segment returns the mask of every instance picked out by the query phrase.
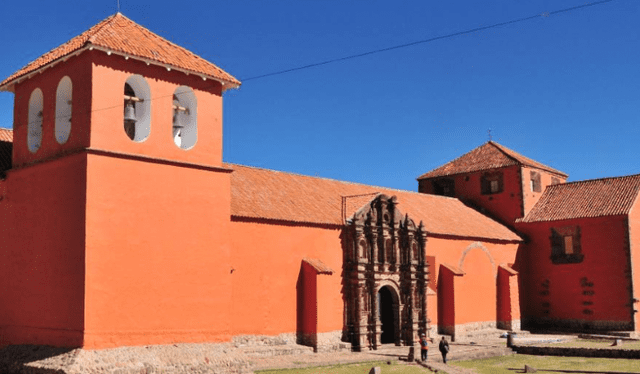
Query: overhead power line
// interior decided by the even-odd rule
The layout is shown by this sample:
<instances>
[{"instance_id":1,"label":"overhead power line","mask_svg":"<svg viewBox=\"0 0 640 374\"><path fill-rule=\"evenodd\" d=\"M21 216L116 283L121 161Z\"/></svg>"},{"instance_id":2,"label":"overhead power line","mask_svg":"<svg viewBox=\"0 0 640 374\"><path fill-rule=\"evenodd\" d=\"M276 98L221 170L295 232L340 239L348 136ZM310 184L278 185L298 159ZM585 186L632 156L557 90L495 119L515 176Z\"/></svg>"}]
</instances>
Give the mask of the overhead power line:
<instances>
[{"instance_id":1,"label":"overhead power line","mask_svg":"<svg viewBox=\"0 0 640 374\"><path fill-rule=\"evenodd\" d=\"M383 48L347 56L336 58L292 68L251 77L240 79L243 82L279 75L329 64L358 58L380 53L408 47L463 35L494 28L513 24L527 21L542 17L549 17L558 14L572 11L583 8L600 5L614 1L615 0L601 0L549 12L545 12L522 18L501 22L486 26L478 27L462 31L407 43Z\"/></svg>"}]
</instances>

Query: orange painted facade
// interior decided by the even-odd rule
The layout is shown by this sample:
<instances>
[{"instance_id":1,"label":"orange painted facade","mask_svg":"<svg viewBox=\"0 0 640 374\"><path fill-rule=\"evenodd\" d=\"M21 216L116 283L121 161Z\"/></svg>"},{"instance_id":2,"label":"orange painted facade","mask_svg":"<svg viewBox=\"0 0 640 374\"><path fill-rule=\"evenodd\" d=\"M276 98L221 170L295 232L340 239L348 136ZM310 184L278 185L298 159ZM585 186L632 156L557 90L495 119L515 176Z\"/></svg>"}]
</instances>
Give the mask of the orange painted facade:
<instances>
[{"instance_id":1,"label":"orange painted facade","mask_svg":"<svg viewBox=\"0 0 640 374\"><path fill-rule=\"evenodd\" d=\"M531 326L638 330L635 311L640 295L640 213L637 208L613 215L610 208L565 220L548 217L529 218L551 190L564 191L551 185L565 182L567 176L490 141L473 152L472 162L456 160L419 178L419 193L378 188L222 163L222 93L236 79L194 55L174 50L161 61L152 60L146 52L110 50L83 44L55 61L43 62L0 84L0 88L15 92L12 168L0 185L0 344L42 344L95 349L131 345L227 341L238 335L295 334L298 341L319 348L322 339L350 340L356 323L363 339L380 334L369 346L375 349L400 318L420 310L421 320L404 318L411 334L385 337L385 341L408 344L411 336L430 329L453 336L482 328L519 329L521 320ZM124 84L134 77L149 88L141 102L149 106L147 136L135 141L127 133L124 112L131 99ZM174 96L180 89L192 93L189 115L197 119L197 139L187 150L174 145L179 107ZM71 117L68 141L59 142L56 137L57 89L65 76L72 82ZM579 232L580 253L553 260L550 234L555 227L560 233ZM119 14L104 22L125 22L127 37L156 38ZM40 130L32 128L34 115L42 121L41 144L34 149L29 141ZM42 90L42 112L32 110L30 98L37 89ZM356 305L351 307L345 298L347 285ZM376 200L388 210L373 210ZM193 66L211 68L209 76ZM109 34L117 37L118 23ZM345 261L350 250L355 260ZM344 277L346 267L354 277Z\"/></svg>"},{"instance_id":2,"label":"orange painted facade","mask_svg":"<svg viewBox=\"0 0 640 374\"><path fill-rule=\"evenodd\" d=\"M56 162L40 164L24 169L12 170L3 184L5 188L2 197L2 225L0 243L1 252L0 263L2 267L0 282L1 299L0 308L0 344L53 344L65 346L81 346L83 342L84 319L85 241L86 235L84 202L86 179L84 172L87 158L83 155L74 155Z\"/></svg>"},{"instance_id":3,"label":"orange painted facade","mask_svg":"<svg viewBox=\"0 0 640 374\"><path fill-rule=\"evenodd\" d=\"M315 325L316 331L321 333L341 330L343 326L342 280L341 276L342 264L341 230L337 227L312 227L304 225L272 222L241 221L233 219L230 226L231 248L232 246L230 265L234 270L231 276L233 280L231 316L230 320L234 335L253 334L275 335L281 333L296 333L298 324L302 324L303 331L313 330ZM302 268L302 261L305 257L321 259L323 263L333 270L333 274L314 274L311 270ZM304 290L303 295L299 301L297 288L300 279ZM303 308L298 308L298 302L309 303ZM316 309L318 318L315 322L315 313Z\"/></svg>"},{"instance_id":4,"label":"orange painted facade","mask_svg":"<svg viewBox=\"0 0 640 374\"><path fill-rule=\"evenodd\" d=\"M630 292L632 285L628 235L628 224L625 216L613 217L585 218L572 220L517 224L518 229L531 239L523 246L521 262L518 267L529 269L521 279L523 286L521 300L526 323L538 326L604 330L633 330L632 296ZM583 259L576 263L554 263L551 258L552 252L550 236L552 228L579 227L581 251Z\"/></svg>"},{"instance_id":5,"label":"orange painted facade","mask_svg":"<svg viewBox=\"0 0 640 374\"><path fill-rule=\"evenodd\" d=\"M430 267L430 277L437 280L437 318L431 318L433 325L437 321L438 330L454 336L456 332L497 326L499 322L509 322L515 326L519 325L520 316L518 310L511 304L517 304L517 299L512 303L498 303L506 296L501 292L512 292L508 278L502 285L498 276L500 265L507 266L515 261L518 243L492 242L429 237L427 245L427 252L436 259ZM432 314L436 305L430 305Z\"/></svg>"}]
</instances>

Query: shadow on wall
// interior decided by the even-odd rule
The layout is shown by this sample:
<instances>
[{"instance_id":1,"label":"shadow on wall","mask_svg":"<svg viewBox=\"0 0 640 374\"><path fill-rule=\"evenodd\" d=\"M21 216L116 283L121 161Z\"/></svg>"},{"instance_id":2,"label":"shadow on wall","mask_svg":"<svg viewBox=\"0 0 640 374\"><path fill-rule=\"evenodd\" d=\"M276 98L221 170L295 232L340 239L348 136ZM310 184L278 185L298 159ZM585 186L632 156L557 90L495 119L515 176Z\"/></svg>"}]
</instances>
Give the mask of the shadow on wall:
<instances>
[{"instance_id":1,"label":"shadow on wall","mask_svg":"<svg viewBox=\"0 0 640 374\"><path fill-rule=\"evenodd\" d=\"M296 286L297 297L296 298L296 330L297 344L308 346L316 348L317 344L317 294L316 275L309 271L306 271L304 264L301 264L298 278Z\"/></svg>"},{"instance_id":2,"label":"shadow on wall","mask_svg":"<svg viewBox=\"0 0 640 374\"><path fill-rule=\"evenodd\" d=\"M77 348L65 348L45 346L25 345L12 345L0 349L0 373L19 373L42 374L65 374L65 369L58 369L40 368L36 362L45 360L50 361L55 361L55 366L64 367L72 365L80 350ZM54 363L47 362L48 367ZM54 360L46 360L52 358Z\"/></svg>"}]
</instances>

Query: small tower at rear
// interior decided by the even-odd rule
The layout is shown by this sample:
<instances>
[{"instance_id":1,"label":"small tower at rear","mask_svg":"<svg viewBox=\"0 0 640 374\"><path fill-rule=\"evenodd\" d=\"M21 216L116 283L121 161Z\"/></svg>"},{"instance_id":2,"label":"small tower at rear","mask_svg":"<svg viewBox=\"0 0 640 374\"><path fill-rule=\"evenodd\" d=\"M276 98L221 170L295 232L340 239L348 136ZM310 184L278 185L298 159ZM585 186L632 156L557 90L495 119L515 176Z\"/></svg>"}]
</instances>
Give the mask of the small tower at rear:
<instances>
[{"instance_id":1,"label":"small tower at rear","mask_svg":"<svg viewBox=\"0 0 640 374\"><path fill-rule=\"evenodd\" d=\"M419 192L447 196L456 197L473 207L508 226L513 227L516 219L523 217L532 209L546 187L551 184L564 183L568 176L562 172L528 158L493 141L489 141L481 146L440 167L418 177L419 187Z\"/></svg>"},{"instance_id":2,"label":"small tower at rear","mask_svg":"<svg viewBox=\"0 0 640 374\"><path fill-rule=\"evenodd\" d=\"M157 35L118 13L42 56L1 82L0 90L15 92L12 170L7 171L0 208L4 229L0 234L0 250L8 261L0 261L0 322L0 344L42 344L96 348L112 346L226 340L231 288L229 274L230 170L222 165L222 95L225 90L238 87L240 82L215 65Z\"/></svg>"}]
</instances>

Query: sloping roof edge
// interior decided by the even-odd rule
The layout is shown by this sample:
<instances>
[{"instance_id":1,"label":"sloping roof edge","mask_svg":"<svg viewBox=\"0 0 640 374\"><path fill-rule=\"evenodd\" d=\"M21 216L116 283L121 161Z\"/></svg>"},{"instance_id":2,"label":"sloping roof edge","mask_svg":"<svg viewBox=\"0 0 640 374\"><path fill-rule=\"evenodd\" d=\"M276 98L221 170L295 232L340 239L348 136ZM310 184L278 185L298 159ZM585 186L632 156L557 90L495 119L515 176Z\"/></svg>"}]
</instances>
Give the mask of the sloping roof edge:
<instances>
[{"instance_id":1,"label":"sloping roof edge","mask_svg":"<svg viewBox=\"0 0 640 374\"><path fill-rule=\"evenodd\" d=\"M168 67L184 73L196 75L223 83L223 91L230 88L236 88L240 86L240 82L222 69L207 60L136 23L119 12L101 21L87 30L36 58L8 77L0 83L0 91L7 91L12 92L14 84L28 78L33 75L81 53L87 50L98 49L110 54L113 53L127 58L131 58L163 67ZM115 19L120 17L146 32L190 55L194 58L204 62L219 70L219 76L209 74L185 68L175 64L165 63L133 53L128 53L96 44L95 39L102 29ZM75 42L78 46L72 46ZM56 52L61 53L56 56Z\"/></svg>"},{"instance_id":2,"label":"sloping roof edge","mask_svg":"<svg viewBox=\"0 0 640 374\"><path fill-rule=\"evenodd\" d=\"M420 175L415 179L419 181L424 179L439 178L487 170L498 169L515 165L525 166L540 169L568 179L568 175L558 170L538 162L520 154L519 153L493 141L489 141L473 149L448 162ZM453 165L471 155L474 151L478 151L488 145L492 146L511 162L497 166L478 166L468 170L458 171L441 171L439 174L437 170L444 169L449 165Z\"/></svg>"}]
</instances>

